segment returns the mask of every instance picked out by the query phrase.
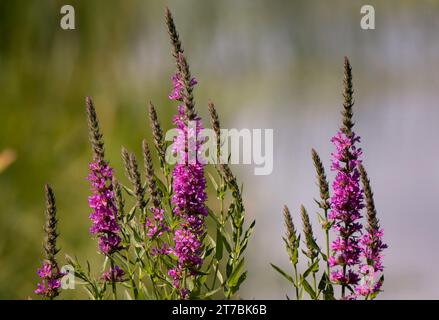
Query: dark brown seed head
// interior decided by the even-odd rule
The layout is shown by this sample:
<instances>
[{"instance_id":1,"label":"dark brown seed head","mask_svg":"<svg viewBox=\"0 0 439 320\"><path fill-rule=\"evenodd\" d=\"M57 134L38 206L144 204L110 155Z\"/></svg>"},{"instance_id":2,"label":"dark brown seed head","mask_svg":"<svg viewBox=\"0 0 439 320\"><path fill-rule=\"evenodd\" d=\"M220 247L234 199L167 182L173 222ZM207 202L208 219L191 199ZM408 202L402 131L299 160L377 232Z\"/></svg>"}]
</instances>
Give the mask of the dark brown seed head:
<instances>
[{"instance_id":1,"label":"dark brown seed head","mask_svg":"<svg viewBox=\"0 0 439 320\"><path fill-rule=\"evenodd\" d=\"M168 31L173 49L173 54L174 58L178 61L178 58L179 54L184 52L183 48L182 47L178 32L177 32L173 17L168 7L166 7L165 12L165 18ZM179 65L177 61L177 65L179 71L180 70L180 66Z\"/></svg>"},{"instance_id":2,"label":"dark brown seed head","mask_svg":"<svg viewBox=\"0 0 439 320\"><path fill-rule=\"evenodd\" d=\"M44 244L44 249L46 258L52 265L52 267L57 267L56 258L55 257L59 250L56 246L56 240L58 236L57 229L56 209L55 198L54 192L50 186L46 183L45 188L46 203L45 216L45 220L46 218L44 229L45 233Z\"/></svg>"},{"instance_id":3,"label":"dark brown seed head","mask_svg":"<svg viewBox=\"0 0 439 320\"><path fill-rule=\"evenodd\" d=\"M364 192L366 203L367 214L368 226L370 230L378 230L379 228L379 221L377 217L377 214L374 202L373 193L370 185L370 181L368 177L367 173L363 165L361 164L360 163L359 168L362 183L364 188Z\"/></svg>"},{"instance_id":4,"label":"dark brown seed head","mask_svg":"<svg viewBox=\"0 0 439 320\"><path fill-rule=\"evenodd\" d=\"M353 111L352 109L354 104L353 95L352 69L349 61L347 57L345 57L344 64L344 69L343 92L343 98L344 98L342 115L343 117L343 125L342 130L348 137L352 137L352 128L354 124L352 120L353 115Z\"/></svg>"},{"instance_id":5,"label":"dark brown seed head","mask_svg":"<svg viewBox=\"0 0 439 320\"><path fill-rule=\"evenodd\" d=\"M133 153L129 153L125 148L122 148L122 156L125 166L127 176L133 186L134 190L133 190L136 196L136 206L141 210L146 207L146 202L144 197L145 195L145 191L142 185L140 173L139 173L137 161L135 156Z\"/></svg>"},{"instance_id":6,"label":"dark brown seed head","mask_svg":"<svg viewBox=\"0 0 439 320\"><path fill-rule=\"evenodd\" d=\"M209 101L208 106L210 117L210 119L211 125L215 133L216 139L217 154L216 156L219 163L221 152L221 134L219 117L214 104L212 101Z\"/></svg>"},{"instance_id":7,"label":"dark brown seed head","mask_svg":"<svg viewBox=\"0 0 439 320\"><path fill-rule=\"evenodd\" d=\"M144 138L143 143L143 152L145 171L148 189L152 202L153 203L155 208L159 208L160 206L160 201L154 174L153 162L147 141Z\"/></svg>"},{"instance_id":8,"label":"dark brown seed head","mask_svg":"<svg viewBox=\"0 0 439 320\"><path fill-rule=\"evenodd\" d=\"M118 214L119 219L121 219L123 218L125 214L124 210L125 202L123 198L122 189L121 185L120 184L114 176L112 182L113 188L115 195L116 203Z\"/></svg>"},{"instance_id":9,"label":"dark brown seed head","mask_svg":"<svg viewBox=\"0 0 439 320\"><path fill-rule=\"evenodd\" d=\"M295 227L293 223L292 217L288 207L285 204L283 211L284 221L286 228L286 233L288 244L292 249L294 247L297 240L297 235Z\"/></svg>"},{"instance_id":10,"label":"dark brown seed head","mask_svg":"<svg viewBox=\"0 0 439 320\"><path fill-rule=\"evenodd\" d=\"M312 151L312 157L314 164L314 166L316 170L320 194L321 201L319 201L319 203L320 207L324 210L328 210L330 208L329 197L330 199L329 190L329 183L328 183L324 167L318 154L313 148Z\"/></svg>"},{"instance_id":11,"label":"dark brown seed head","mask_svg":"<svg viewBox=\"0 0 439 320\"><path fill-rule=\"evenodd\" d=\"M164 163L165 163L166 146L165 145L163 135L163 131L158 120L157 114L154 106L150 101L149 106L149 113L150 123L153 135L155 146L159 155L160 160Z\"/></svg>"},{"instance_id":12,"label":"dark brown seed head","mask_svg":"<svg viewBox=\"0 0 439 320\"><path fill-rule=\"evenodd\" d=\"M189 66L185 57L182 53L179 53L178 59L178 63L180 67L182 77L184 84L183 96L183 100L188 118L190 121L195 119L196 117L195 104L193 94L193 86L191 82L192 78Z\"/></svg>"},{"instance_id":13,"label":"dark brown seed head","mask_svg":"<svg viewBox=\"0 0 439 320\"><path fill-rule=\"evenodd\" d=\"M86 97L86 107L88 120L89 139L92 145L93 151L93 157L95 161L100 161L104 159L104 145L103 136L100 131L99 124L95 108L91 97Z\"/></svg>"},{"instance_id":14,"label":"dark brown seed head","mask_svg":"<svg viewBox=\"0 0 439 320\"><path fill-rule=\"evenodd\" d=\"M317 257L317 253L314 247L315 239L313 233L312 226L309 219L309 216L304 206L302 204L301 209L301 215L303 226L303 230L305 237L305 242L308 250L307 251L306 255L312 260Z\"/></svg>"},{"instance_id":15,"label":"dark brown seed head","mask_svg":"<svg viewBox=\"0 0 439 320\"><path fill-rule=\"evenodd\" d=\"M236 199L238 204L241 206L241 210L244 210L242 198L240 189L236 178L233 174L228 164L220 164L220 169L225 180L230 187L233 193L234 198Z\"/></svg>"}]
</instances>

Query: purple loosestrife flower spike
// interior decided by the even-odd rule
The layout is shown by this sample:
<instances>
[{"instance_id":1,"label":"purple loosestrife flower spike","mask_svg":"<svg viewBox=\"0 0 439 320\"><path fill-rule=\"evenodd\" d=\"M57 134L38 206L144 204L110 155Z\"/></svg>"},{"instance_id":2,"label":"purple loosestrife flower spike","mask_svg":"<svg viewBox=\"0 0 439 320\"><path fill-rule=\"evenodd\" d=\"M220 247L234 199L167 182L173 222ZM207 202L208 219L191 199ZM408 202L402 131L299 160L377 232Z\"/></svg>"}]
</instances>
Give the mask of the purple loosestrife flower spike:
<instances>
[{"instance_id":1,"label":"purple loosestrife flower spike","mask_svg":"<svg viewBox=\"0 0 439 320\"><path fill-rule=\"evenodd\" d=\"M174 234L175 245L171 252L178 258L177 266L169 271L169 275L173 278L173 285L179 290L181 298L186 299L189 293L185 280L186 276L195 276L202 265L204 248L203 242L206 232L205 217L209 214L205 203L207 199L206 182L204 175L204 163L199 160L201 144L204 140L201 136L202 125L200 117L196 115L192 93L193 87L197 82L191 76L187 62L180 50L177 57L178 71L172 78L174 87L172 94L168 97L172 100L183 101L184 105L179 105L177 114L174 118L174 123L180 131L174 141L174 151L180 158L173 171L173 187L174 193L171 200L174 206L174 214L181 219L180 226L175 229ZM189 139L195 138L194 150L189 150ZM195 159L190 159L189 153L195 153ZM191 128L194 123L195 128Z\"/></svg>"},{"instance_id":2,"label":"purple loosestrife flower spike","mask_svg":"<svg viewBox=\"0 0 439 320\"><path fill-rule=\"evenodd\" d=\"M46 222L44 228L45 233L44 248L46 259L52 263L52 264L56 265L56 261L55 256L60 251L56 247L56 240L59 235L56 230L58 222L56 216L56 211L55 196L52 188L47 184L45 185L46 203L46 211L45 209L46 217Z\"/></svg>"},{"instance_id":3,"label":"purple loosestrife flower spike","mask_svg":"<svg viewBox=\"0 0 439 320\"><path fill-rule=\"evenodd\" d=\"M90 229L90 234L98 235L99 239L99 247L101 252L107 255L111 254L121 249L120 227L118 223L118 214L116 201L112 183L113 179L113 169L104 161L97 161L89 164L90 172L88 179L91 184L91 189L93 193L89 198L89 206L93 211L90 216L93 223L92 227Z\"/></svg>"},{"instance_id":4,"label":"purple loosestrife flower spike","mask_svg":"<svg viewBox=\"0 0 439 320\"><path fill-rule=\"evenodd\" d=\"M56 255L59 251L56 247L56 240L58 236L57 229L56 231L57 225L56 212L55 197L52 189L47 183L45 187L46 201L46 211L45 209L46 220L44 228L45 233L44 246L44 250L46 259L43 263L41 268L37 271L38 275L41 279L40 283L38 283L37 288L34 292L46 298L51 299L59 295L59 293L61 286L61 279L63 275L60 271L56 259Z\"/></svg>"},{"instance_id":5,"label":"purple loosestrife flower spike","mask_svg":"<svg viewBox=\"0 0 439 320\"><path fill-rule=\"evenodd\" d=\"M333 194L331 198L331 209L328 216L334 223L333 228L337 235L336 239L332 243L333 256L328 259L331 267L341 267L331 273L331 280L342 285L342 297L345 298L345 287L349 285L354 285L358 283L358 274L355 268L359 263L360 254L359 235L362 227L359 221L362 217L360 212L363 207L363 194L359 182L360 175L358 170L358 166L361 162L360 157L362 153L361 149L357 148L355 144L361 140L352 130L352 108L353 104L352 93L352 79L351 68L347 59L345 59L344 98L343 126L339 132L331 140L336 148L336 152L332 154L332 163L331 170L336 171L336 177L332 185L333 189Z\"/></svg>"},{"instance_id":6,"label":"purple loosestrife flower spike","mask_svg":"<svg viewBox=\"0 0 439 320\"><path fill-rule=\"evenodd\" d=\"M196 275L196 271L201 267L202 263L203 246L202 242L205 235L205 224L204 220L208 213L205 203L207 199L207 195L205 191L206 185L206 181L204 175L204 164L200 163L197 158L194 163L189 162L187 150L185 148L188 129L186 126L186 119L184 111L180 108L180 115L175 118L175 123L180 130L180 134L176 138L175 144L176 148L176 152L180 154L183 160L176 165L173 172L173 187L174 193L172 197L172 202L175 206L174 213L182 219L180 227L175 231L174 238L175 244L174 253L178 259L178 265L176 269L170 270L170 274L174 279L174 285L180 290L182 298L186 298L188 293L186 288L181 287L180 282L183 276L184 272L189 272L189 275ZM201 119L195 117L196 127L196 135L198 136L201 129ZM200 141L196 141L196 155L200 149L201 145Z\"/></svg>"},{"instance_id":7,"label":"purple loosestrife flower spike","mask_svg":"<svg viewBox=\"0 0 439 320\"><path fill-rule=\"evenodd\" d=\"M385 269L382 264L382 251L388 247L383 241L383 231L380 227L374 202L373 194L368 176L364 166L360 164L359 169L364 190L366 202L367 216L368 226L360 241L361 245L362 256L366 259L366 264L360 265L360 272L371 281L365 281L356 288L357 294L367 296L372 294L380 290L382 282L381 280L376 281L375 277L377 272L381 272Z\"/></svg>"},{"instance_id":8,"label":"purple loosestrife flower spike","mask_svg":"<svg viewBox=\"0 0 439 320\"><path fill-rule=\"evenodd\" d=\"M97 115L91 98L87 96L86 101L88 120L89 135L93 150L93 161L89 163L89 168L90 172L87 178L91 184L92 195L88 200L90 208L94 211L89 215L93 225L90 229L90 233L99 236L99 247L101 252L105 254L110 254L121 249L121 239L119 235L120 228L117 221L118 217L117 205L113 188L113 170L104 159L104 147L103 136L100 131Z\"/></svg>"}]
</instances>

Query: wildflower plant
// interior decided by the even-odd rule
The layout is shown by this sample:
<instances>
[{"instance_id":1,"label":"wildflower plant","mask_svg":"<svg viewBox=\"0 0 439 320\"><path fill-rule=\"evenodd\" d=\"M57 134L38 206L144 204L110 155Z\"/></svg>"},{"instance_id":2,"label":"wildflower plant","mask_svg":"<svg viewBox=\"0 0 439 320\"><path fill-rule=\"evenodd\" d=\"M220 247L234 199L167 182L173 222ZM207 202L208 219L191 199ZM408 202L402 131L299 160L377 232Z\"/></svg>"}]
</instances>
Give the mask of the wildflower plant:
<instances>
[{"instance_id":1,"label":"wildflower plant","mask_svg":"<svg viewBox=\"0 0 439 320\"><path fill-rule=\"evenodd\" d=\"M90 97L85 98L89 132L93 156L89 164L90 195L88 201L90 209L90 234L96 238L98 251L103 257L103 265L99 274L94 273L88 261L85 268L78 258L66 255L66 261L74 267L76 277L92 299L183 299L238 298L238 290L246 278L244 254L255 223L245 225L245 212L242 196L242 189L229 164L218 164L208 169L201 146L204 138L202 120L195 107L194 90L197 80L193 77L170 11L166 9L165 16L176 65L176 73L171 77L173 88L168 99L178 103L173 121L178 132L171 144L166 141L154 105L150 102L148 108L149 119L153 138L151 142L144 139L142 145L142 165L135 154L122 147L121 155L130 185L124 185L116 177L116 171L105 155L104 140L93 101ZM38 273L50 285L40 284L36 292L51 299L59 294L58 278L60 274L54 257L57 251L54 244L57 234L54 228L56 224L53 193L49 187L48 191L48 216L46 250L47 262ZM208 107L219 157L221 145L220 122L214 103L209 102ZM209 184L214 188L217 203L211 200L209 208L207 201ZM154 167L153 150L158 155L159 168ZM178 162L174 165L168 160L172 156L177 156Z\"/></svg>"},{"instance_id":2,"label":"wildflower plant","mask_svg":"<svg viewBox=\"0 0 439 320\"><path fill-rule=\"evenodd\" d=\"M41 268L38 269L37 273L41 280L37 285L36 289L34 292L44 298L51 300L58 296L61 288L61 279L63 275L59 268L56 258L58 251L56 241L58 236L57 227L55 196L51 187L47 183L45 187L46 203L46 208L45 213L46 221L44 227L45 235L43 248L44 246L45 259L42 264Z\"/></svg>"},{"instance_id":3,"label":"wildflower plant","mask_svg":"<svg viewBox=\"0 0 439 320\"><path fill-rule=\"evenodd\" d=\"M335 299L338 292L334 287L339 286L340 299L373 299L379 294L384 280L382 260L382 254L387 245L382 241L383 231L379 224L370 182L361 159L362 151L358 146L360 139L353 131L354 124L352 120L354 103L353 96L352 71L349 60L345 57L344 68L344 88L343 95L344 99L342 115L343 121L342 127L331 140L336 150L332 155L331 171L335 172L335 178L332 184L332 195L322 162L317 152L312 148L312 157L317 174L317 180L321 197L315 201L319 209L318 218L325 236L325 246L322 250L314 236L308 214L305 208L301 206L301 214L304 239L303 243L304 247L301 251L300 235L295 228L289 209L284 207L284 218L287 231L284 241L293 269L293 276L272 263L272 267L292 283L295 290L297 299L305 298L305 293L313 300L323 299L328 300ZM304 257L307 262L305 271L300 274L299 265L300 256ZM320 269L320 264L324 264L325 268L317 282L317 274ZM364 223L363 213L366 207L366 223Z\"/></svg>"}]
</instances>

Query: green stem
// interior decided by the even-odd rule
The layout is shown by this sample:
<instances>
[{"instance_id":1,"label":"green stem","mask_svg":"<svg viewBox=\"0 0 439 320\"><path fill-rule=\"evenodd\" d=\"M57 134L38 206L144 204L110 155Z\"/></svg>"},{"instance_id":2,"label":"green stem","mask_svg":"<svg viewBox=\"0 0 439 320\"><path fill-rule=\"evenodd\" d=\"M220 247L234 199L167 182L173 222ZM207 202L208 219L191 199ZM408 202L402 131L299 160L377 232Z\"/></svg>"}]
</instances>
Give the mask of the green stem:
<instances>
[{"instance_id":1,"label":"green stem","mask_svg":"<svg viewBox=\"0 0 439 320\"><path fill-rule=\"evenodd\" d=\"M297 267L298 266L294 265L295 285L294 283L296 294L296 300L300 300L299 297L299 291L298 274Z\"/></svg>"},{"instance_id":2,"label":"green stem","mask_svg":"<svg viewBox=\"0 0 439 320\"><path fill-rule=\"evenodd\" d=\"M211 289L214 290L215 288L216 281L219 269L219 262L218 260L215 268L215 270L214 277L212 287Z\"/></svg>"},{"instance_id":3,"label":"green stem","mask_svg":"<svg viewBox=\"0 0 439 320\"><path fill-rule=\"evenodd\" d=\"M112 276L111 274L112 278L111 284L112 286L112 291L114 300L117 300L117 294L116 285L114 277L114 262L112 258L110 256L110 261Z\"/></svg>"},{"instance_id":4,"label":"green stem","mask_svg":"<svg viewBox=\"0 0 439 320\"><path fill-rule=\"evenodd\" d=\"M316 275L313 271L313 280L314 292L316 293L317 297L317 300L319 300L319 294L317 295L317 284Z\"/></svg>"},{"instance_id":5,"label":"green stem","mask_svg":"<svg viewBox=\"0 0 439 320\"><path fill-rule=\"evenodd\" d=\"M128 251L127 249L125 252L125 255L127 263L128 272L130 276L130 280L132 288L133 296L134 294L134 299L137 300L138 298L138 292L137 287L134 280L133 275L131 271L130 265L130 261Z\"/></svg>"},{"instance_id":6,"label":"green stem","mask_svg":"<svg viewBox=\"0 0 439 320\"><path fill-rule=\"evenodd\" d=\"M221 225L219 226L220 230L219 231L221 232L224 226L223 210L224 204L224 196L221 190L219 197L220 199L220 223ZM219 269L220 260L219 262L218 260L215 269L213 282L212 286L212 290L214 290ZM220 177L220 183L221 189L222 191L224 181L222 177Z\"/></svg>"},{"instance_id":7,"label":"green stem","mask_svg":"<svg viewBox=\"0 0 439 320\"><path fill-rule=\"evenodd\" d=\"M343 282L342 287L342 299L346 298L345 297L345 285ZM344 265L343 268L343 275L345 279L346 276L346 265Z\"/></svg>"},{"instance_id":8,"label":"green stem","mask_svg":"<svg viewBox=\"0 0 439 320\"><path fill-rule=\"evenodd\" d=\"M330 267L329 263L330 251L330 238L328 225L328 209L325 209L325 224L326 222L325 229L326 247L327 262L326 260L327 267L327 272L328 280L330 277Z\"/></svg>"}]
</instances>

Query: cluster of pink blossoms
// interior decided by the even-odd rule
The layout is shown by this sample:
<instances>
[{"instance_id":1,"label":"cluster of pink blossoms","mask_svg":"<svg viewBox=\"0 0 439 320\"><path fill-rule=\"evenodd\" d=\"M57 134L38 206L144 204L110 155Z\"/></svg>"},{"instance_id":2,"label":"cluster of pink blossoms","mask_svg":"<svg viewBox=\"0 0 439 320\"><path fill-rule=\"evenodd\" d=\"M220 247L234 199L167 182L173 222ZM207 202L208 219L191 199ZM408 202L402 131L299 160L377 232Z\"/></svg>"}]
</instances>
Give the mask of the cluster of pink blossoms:
<instances>
[{"instance_id":1,"label":"cluster of pink blossoms","mask_svg":"<svg viewBox=\"0 0 439 320\"><path fill-rule=\"evenodd\" d=\"M124 277L125 273L120 267L116 265L114 268L110 268L107 272L105 272L101 275L101 279L107 282L123 282L124 280L123 275Z\"/></svg>"},{"instance_id":2,"label":"cluster of pink blossoms","mask_svg":"<svg viewBox=\"0 0 439 320\"><path fill-rule=\"evenodd\" d=\"M110 254L121 249L121 239L119 235L120 227L117 221L117 208L112 184L113 174L112 168L103 160L97 160L89 164L90 173L88 179L92 185L91 189L93 193L89 198L89 206L94 210L90 215L93 224L90 229L90 233L98 235L99 239L99 247L102 253L106 254Z\"/></svg>"},{"instance_id":3,"label":"cluster of pink blossoms","mask_svg":"<svg viewBox=\"0 0 439 320\"><path fill-rule=\"evenodd\" d=\"M207 197L205 190L206 186L206 181L204 175L204 163L200 159L202 137L201 132L202 128L201 119L197 116L193 119L189 119L184 105L178 105L178 113L174 118L174 123L180 131L174 141L174 152L180 158L173 171L173 187L174 193L172 197L172 202L175 206L174 211L175 215L181 218L180 227L175 230L174 237L175 246L171 251L178 259L178 264L176 268L170 270L169 274L173 279L173 284L180 292L181 298L187 298L188 294L188 289L182 286L182 281L183 277L196 275L203 262L202 258L203 248L202 240L205 234L205 217L209 214L205 204ZM172 77L174 88L172 94L168 97L172 100L182 101L182 94L184 87L181 75L178 73ZM190 86L196 85L197 81L192 78ZM195 142L191 147L191 141Z\"/></svg>"},{"instance_id":4,"label":"cluster of pink blossoms","mask_svg":"<svg viewBox=\"0 0 439 320\"><path fill-rule=\"evenodd\" d=\"M333 228L337 235L336 239L332 242L331 247L334 256L329 257L329 263L333 270L331 274L331 281L346 286L351 286L355 288L356 295L346 297L353 298L357 295L367 296L379 290L382 284L376 280L375 272L383 270L382 261L382 250L387 247L382 241L383 232L381 229L369 230L362 235L363 228L360 219L362 218L361 211L364 207L364 198L363 191L360 185L360 173L358 167L361 163L360 158L362 154L361 148L357 148L355 144L360 142L360 138L353 133L348 135L340 131L331 140L336 148L336 152L332 154L332 163L331 170L336 171L336 176L332 185L333 189L333 194L331 198L331 210L328 216L334 223ZM363 257L366 263L360 262Z\"/></svg>"},{"instance_id":5,"label":"cluster of pink blossoms","mask_svg":"<svg viewBox=\"0 0 439 320\"><path fill-rule=\"evenodd\" d=\"M164 210L159 208L151 208L150 210L153 215L152 219L148 217L146 220L146 224L147 235L151 240L158 239L171 230L164 219ZM171 253L171 249L169 248L167 243L163 243L161 248L157 247L151 247L151 254L154 256L160 255L158 254L166 255Z\"/></svg>"},{"instance_id":6,"label":"cluster of pink blossoms","mask_svg":"<svg viewBox=\"0 0 439 320\"><path fill-rule=\"evenodd\" d=\"M332 163L331 170L338 172L332 185L333 189L333 195L331 198L331 210L328 217L335 222L333 228L338 234L337 238L332 242L331 247L335 255L329 258L330 267L340 266L341 268L332 272L331 276L331 280L342 285L354 285L358 283L359 279L358 273L354 268L359 262L361 250L359 244L359 236L362 226L359 222L361 218L361 210L364 206L363 201L363 194L360 184L360 174L357 167L360 162L361 150L356 148L355 143L361 139L353 134L350 138L344 132L340 132L330 140L336 145L336 152L332 154Z\"/></svg>"},{"instance_id":7,"label":"cluster of pink blossoms","mask_svg":"<svg viewBox=\"0 0 439 320\"><path fill-rule=\"evenodd\" d=\"M57 296L61 287L61 278L65 275L59 271L57 265L53 266L51 262L44 262L41 268L37 272L39 277L41 278L41 282L37 284L37 288L34 292L39 295L49 298L53 298Z\"/></svg>"}]
</instances>

